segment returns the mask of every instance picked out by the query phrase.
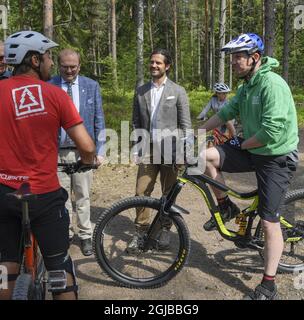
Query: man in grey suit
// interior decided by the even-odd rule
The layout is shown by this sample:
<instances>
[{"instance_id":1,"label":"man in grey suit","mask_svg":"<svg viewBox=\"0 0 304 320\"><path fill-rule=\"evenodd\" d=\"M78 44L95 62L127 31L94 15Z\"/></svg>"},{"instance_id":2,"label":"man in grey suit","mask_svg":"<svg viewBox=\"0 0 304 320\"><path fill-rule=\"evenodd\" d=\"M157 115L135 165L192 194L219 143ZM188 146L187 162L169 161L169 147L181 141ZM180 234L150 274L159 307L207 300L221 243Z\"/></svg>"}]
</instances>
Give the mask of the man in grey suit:
<instances>
[{"instance_id":1,"label":"man in grey suit","mask_svg":"<svg viewBox=\"0 0 304 320\"><path fill-rule=\"evenodd\" d=\"M135 148L134 155L137 163L140 156L142 161L138 167L136 190L136 196L150 196L154 188L157 176L160 172L160 179L163 194L167 194L177 178L177 170L171 165L165 165L164 152L169 149L174 151L174 146L164 146L166 139L158 139L160 130L167 130L169 133L168 141L171 141L170 132L179 129L182 131L184 137L187 137L187 129L191 129L191 122L188 97L184 88L176 84L167 77L172 61L170 54L165 49L158 49L153 51L150 57L150 72L152 80L137 89L134 100L133 113L133 129L143 129L149 133L138 145L142 148ZM128 246L128 252L134 253L138 250L138 246L150 222L150 214L147 208L137 209L137 213L135 221L136 232ZM170 221L167 221L159 234L159 249L166 249L169 245L170 240L168 232L171 226ZM158 151L162 157L161 162L157 161L151 154L155 156ZM147 149L152 150L150 154L145 154Z\"/></svg>"},{"instance_id":2,"label":"man in grey suit","mask_svg":"<svg viewBox=\"0 0 304 320\"><path fill-rule=\"evenodd\" d=\"M55 76L50 82L60 87L70 95L84 122L86 128L96 145L96 160L99 165L103 162L105 135L105 125L99 84L93 80L79 75L80 69L80 57L79 53L71 49L64 49L59 53L58 60L60 76ZM70 196L69 200L66 202L66 206L70 213L70 241L72 241L74 235L74 231L72 223L72 213L73 211L71 199L71 193L74 192L76 205L76 212L79 231L78 235L81 241L81 250L84 255L88 256L92 254L92 228L90 220L90 189L92 184L93 176L92 169L86 172L76 173L70 176L61 172L58 173L61 185L67 190ZM59 162L74 162L78 160L79 155L75 145L69 138L63 128L59 135Z\"/></svg>"}]
</instances>

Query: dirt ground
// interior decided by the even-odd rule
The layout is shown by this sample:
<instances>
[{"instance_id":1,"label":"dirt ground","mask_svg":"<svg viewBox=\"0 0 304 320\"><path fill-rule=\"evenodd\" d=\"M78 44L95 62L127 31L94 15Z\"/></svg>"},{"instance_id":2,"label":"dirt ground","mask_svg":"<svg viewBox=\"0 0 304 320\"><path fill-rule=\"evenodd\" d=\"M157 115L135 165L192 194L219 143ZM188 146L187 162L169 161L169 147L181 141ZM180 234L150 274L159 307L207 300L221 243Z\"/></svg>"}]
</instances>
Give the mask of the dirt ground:
<instances>
[{"instance_id":1,"label":"dirt ground","mask_svg":"<svg viewBox=\"0 0 304 320\"><path fill-rule=\"evenodd\" d=\"M238 249L230 242L222 239L216 231L206 233L201 226L209 219L205 205L197 191L186 185L180 195L178 203L192 213L185 217L191 234L191 251L188 263L178 275L163 287L156 289L139 290L120 287L100 269L94 257L84 257L79 248L79 239L75 240L70 250L72 257L75 262L80 291L79 298L91 300L119 300L123 299L134 300L239 300L260 282L263 269L263 264L257 252ZM95 222L102 211L116 201L134 195L137 166L113 166L107 165L99 169L95 174L91 200L92 211L91 220ZM277 284L281 299L290 300L304 300L304 285L301 290L295 288L294 283L296 276L292 274L277 274ZM240 191L251 190L255 188L255 178L253 174L228 174L226 178L226 183L233 188ZM304 132L301 132L301 142L300 146L301 160L296 176L292 183L291 189L304 187ZM158 181L153 194L154 198L160 196L160 185Z\"/></svg>"}]
</instances>

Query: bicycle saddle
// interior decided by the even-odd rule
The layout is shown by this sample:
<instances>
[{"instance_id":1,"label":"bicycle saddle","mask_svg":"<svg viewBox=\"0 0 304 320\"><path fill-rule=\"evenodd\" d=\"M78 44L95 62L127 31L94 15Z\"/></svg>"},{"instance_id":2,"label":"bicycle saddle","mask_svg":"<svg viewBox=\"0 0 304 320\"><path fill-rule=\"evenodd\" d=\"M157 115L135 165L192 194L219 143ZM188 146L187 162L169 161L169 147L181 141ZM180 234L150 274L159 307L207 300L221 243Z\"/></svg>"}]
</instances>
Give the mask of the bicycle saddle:
<instances>
[{"instance_id":1,"label":"bicycle saddle","mask_svg":"<svg viewBox=\"0 0 304 320\"><path fill-rule=\"evenodd\" d=\"M28 201L32 199L34 199L38 196L36 194L32 194L30 184L27 182L26 182L22 184L19 189L12 193L8 193L7 196L13 197L21 201Z\"/></svg>"}]
</instances>

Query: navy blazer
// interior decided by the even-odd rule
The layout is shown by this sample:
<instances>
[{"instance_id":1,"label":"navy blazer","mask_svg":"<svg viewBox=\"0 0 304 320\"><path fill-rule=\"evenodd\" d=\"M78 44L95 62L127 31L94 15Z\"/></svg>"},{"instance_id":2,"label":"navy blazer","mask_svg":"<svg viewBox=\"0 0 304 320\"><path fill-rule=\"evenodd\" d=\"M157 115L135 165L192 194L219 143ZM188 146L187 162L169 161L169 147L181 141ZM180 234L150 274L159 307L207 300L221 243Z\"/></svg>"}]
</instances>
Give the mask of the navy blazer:
<instances>
[{"instance_id":1,"label":"navy blazer","mask_svg":"<svg viewBox=\"0 0 304 320\"><path fill-rule=\"evenodd\" d=\"M92 138L96 145L96 149L97 155L103 156L105 151L104 145L106 141L105 126L104 115L102 105L102 99L100 91L100 87L97 82L89 78L82 76L78 76L79 86L79 98L80 102L79 107L79 112L84 122L84 124L89 134ZM61 87L62 78L59 76L54 76L49 82L59 87Z\"/></svg>"}]
</instances>

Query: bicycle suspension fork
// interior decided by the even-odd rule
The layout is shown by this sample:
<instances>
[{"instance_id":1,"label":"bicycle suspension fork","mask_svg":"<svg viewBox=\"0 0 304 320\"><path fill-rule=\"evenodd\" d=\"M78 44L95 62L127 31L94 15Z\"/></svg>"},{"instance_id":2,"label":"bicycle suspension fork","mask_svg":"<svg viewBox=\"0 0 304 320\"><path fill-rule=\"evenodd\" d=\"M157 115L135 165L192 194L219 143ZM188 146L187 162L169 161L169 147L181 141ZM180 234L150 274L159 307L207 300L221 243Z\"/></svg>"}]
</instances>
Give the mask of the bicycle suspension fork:
<instances>
[{"instance_id":1,"label":"bicycle suspension fork","mask_svg":"<svg viewBox=\"0 0 304 320\"><path fill-rule=\"evenodd\" d=\"M184 184L184 183L180 181L176 181L176 182L172 187L168 195L163 195L161 198L161 206L151 224L147 233L147 237L148 241L146 243L144 247L144 249L148 249L149 247L150 240L155 240L157 234L160 229L161 229L162 225L162 221L165 217L169 215L171 207L173 206L176 199Z\"/></svg>"}]
</instances>

